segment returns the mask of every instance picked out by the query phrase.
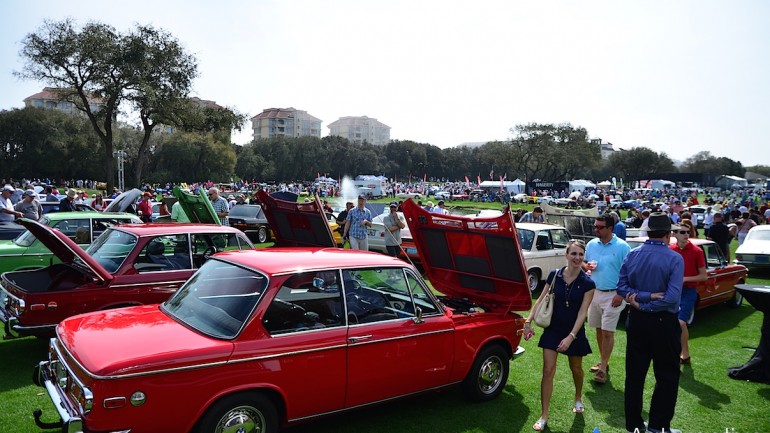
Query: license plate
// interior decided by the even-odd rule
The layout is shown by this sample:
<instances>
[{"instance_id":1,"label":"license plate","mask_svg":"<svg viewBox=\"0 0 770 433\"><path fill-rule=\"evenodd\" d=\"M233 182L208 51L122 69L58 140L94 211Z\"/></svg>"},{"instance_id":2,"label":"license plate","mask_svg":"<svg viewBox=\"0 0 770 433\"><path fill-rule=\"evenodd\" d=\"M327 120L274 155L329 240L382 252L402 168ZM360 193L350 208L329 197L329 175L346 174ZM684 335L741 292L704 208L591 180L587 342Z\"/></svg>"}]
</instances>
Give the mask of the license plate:
<instances>
[{"instance_id":1,"label":"license plate","mask_svg":"<svg viewBox=\"0 0 770 433\"><path fill-rule=\"evenodd\" d=\"M417 251L416 248L408 247L406 249L406 253L409 255L417 255Z\"/></svg>"},{"instance_id":2,"label":"license plate","mask_svg":"<svg viewBox=\"0 0 770 433\"><path fill-rule=\"evenodd\" d=\"M367 236L372 237L376 236L376 230L370 229L368 229L367 232Z\"/></svg>"}]
</instances>

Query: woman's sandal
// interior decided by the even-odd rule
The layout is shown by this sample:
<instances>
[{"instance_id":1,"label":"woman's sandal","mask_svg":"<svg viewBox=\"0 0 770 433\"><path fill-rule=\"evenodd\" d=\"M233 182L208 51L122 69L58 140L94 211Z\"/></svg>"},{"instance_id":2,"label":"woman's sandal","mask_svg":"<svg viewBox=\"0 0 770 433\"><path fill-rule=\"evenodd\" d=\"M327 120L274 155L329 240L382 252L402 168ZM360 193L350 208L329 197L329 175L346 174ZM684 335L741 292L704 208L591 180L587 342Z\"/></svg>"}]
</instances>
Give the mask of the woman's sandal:
<instances>
[{"instance_id":1,"label":"woman's sandal","mask_svg":"<svg viewBox=\"0 0 770 433\"><path fill-rule=\"evenodd\" d=\"M572 410L574 412L572 413L580 414L584 413L585 409L585 408L582 402L578 401L576 401L574 406Z\"/></svg>"},{"instance_id":2,"label":"woman's sandal","mask_svg":"<svg viewBox=\"0 0 770 433\"><path fill-rule=\"evenodd\" d=\"M547 422L547 421L541 418L533 425L533 429L536 431L542 431L545 429Z\"/></svg>"}]
</instances>

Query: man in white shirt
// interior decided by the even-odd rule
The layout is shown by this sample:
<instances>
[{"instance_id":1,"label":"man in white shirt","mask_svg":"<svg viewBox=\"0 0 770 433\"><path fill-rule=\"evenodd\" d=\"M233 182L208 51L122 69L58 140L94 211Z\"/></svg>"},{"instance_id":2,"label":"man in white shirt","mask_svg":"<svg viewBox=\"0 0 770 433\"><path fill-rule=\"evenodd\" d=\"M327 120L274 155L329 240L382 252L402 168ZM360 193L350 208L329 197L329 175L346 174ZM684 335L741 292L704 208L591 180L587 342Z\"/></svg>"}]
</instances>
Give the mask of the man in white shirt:
<instances>
[{"instance_id":1,"label":"man in white shirt","mask_svg":"<svg viewBox=\"0 0 770 433\"><path fill-rule=\"evenodd\" d=\"M11 195L15 192L15 188L10 185L5 185L2 190L0 197L0 222L9 221L14 221L18 217L24 216L21 212L16 211L13 204L10 199Z\"/></svg>"}]
</instances>

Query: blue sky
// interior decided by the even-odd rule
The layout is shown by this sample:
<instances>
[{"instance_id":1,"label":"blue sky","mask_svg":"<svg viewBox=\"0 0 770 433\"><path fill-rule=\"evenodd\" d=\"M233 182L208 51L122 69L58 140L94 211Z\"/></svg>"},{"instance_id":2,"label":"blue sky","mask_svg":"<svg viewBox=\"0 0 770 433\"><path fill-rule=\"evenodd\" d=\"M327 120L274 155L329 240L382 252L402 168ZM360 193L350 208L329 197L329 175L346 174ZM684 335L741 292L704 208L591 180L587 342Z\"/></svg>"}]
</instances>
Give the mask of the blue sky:
<instances>
[{"instance_id":1,"label":"blue sky","mask_svg":"<svg viewBox=\"0 0 770 433\"><path fill-rule=\"evenodd\" d=\"M105 22L124 32L135 23L150 24L173 33L198 58L201 76L195 81L194 94L253 116L270 107L296 107L323 120L323 135L329 134L327 125L340 117L368 115L388 125L393 139L407 139L447 147L461 143L507 139L513 126L530 122L551 123L569 122L586 128L591 136L611 142L617 149L645 146L679 161L704 150L748 164L770 165L770 146L763 126L768 119L770 95L770 2L764 1L490 1L335 1L292 0L278 1L159 1L107 2L101 1L3 0L0 9L0 110L21 107L26 97L42 89L45 83L18 81L11 73L21 67L18 54L23 36L38 29L45 19L60 20L70 16L82 24L89 20ZM249 125L246 133L234 136L238 144L251 140Z\"/></svg>"}]
</instances>

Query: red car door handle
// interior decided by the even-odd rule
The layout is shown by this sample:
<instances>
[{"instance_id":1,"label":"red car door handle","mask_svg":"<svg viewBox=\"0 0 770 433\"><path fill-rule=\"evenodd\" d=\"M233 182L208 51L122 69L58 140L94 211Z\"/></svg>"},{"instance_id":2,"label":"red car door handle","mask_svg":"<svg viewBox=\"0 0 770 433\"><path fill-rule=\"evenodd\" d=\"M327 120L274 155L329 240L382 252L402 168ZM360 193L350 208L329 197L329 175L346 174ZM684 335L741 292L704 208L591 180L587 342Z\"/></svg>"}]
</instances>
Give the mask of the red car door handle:
<instances>
[{"instance_id":1,"label":"red car door handle","mask_svg":"<svg viewBox=\"0 0 770 433\"><path fill-rule=\"evenodd\" d=\"M350 343L355 343L366 340L372 338L372 335L361 335L363 336L354 337L350 337L349 340Z\"/></svg>"}]
</instances>

